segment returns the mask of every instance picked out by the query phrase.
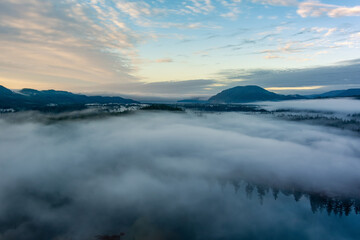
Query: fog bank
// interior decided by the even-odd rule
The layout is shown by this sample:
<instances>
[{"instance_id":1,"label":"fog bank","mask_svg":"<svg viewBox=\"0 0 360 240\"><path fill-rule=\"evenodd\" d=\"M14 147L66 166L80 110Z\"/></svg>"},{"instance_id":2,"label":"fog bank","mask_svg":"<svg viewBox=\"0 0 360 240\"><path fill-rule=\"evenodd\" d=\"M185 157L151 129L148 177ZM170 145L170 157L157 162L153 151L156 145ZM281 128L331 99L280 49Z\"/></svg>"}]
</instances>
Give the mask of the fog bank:
<instances>
[{"instance_id":1,"label":"fog bank","mask_svg":"<svg viewBox=\"0 0 360 240\"><path fill-rule=\"evenodd\" d=\"M301 219L294 226L285 219L299 215L300 209L308 207L308 203L300 201L299 207L292 212L293 206L284 205L283 212L275 214L280 205L267 198L267 208L258 209L258 206L242 200L226 187L223 192L213 189L213 183L220 179L244 179L261 184L296 187L304 191L325 193L330 196L345 196L360 197L360 137L340 130L272 119L266 116L231 113L198 115L189 113L138 112L134 114L94 121L60 122L56 124L46 125L31 122L19 124L14 124L0 120L0 201L0 240L23 239L88 239L94 235L123 231L134 239L218 239L225 236L229 239L263 239L265 233L272 237L285 237L297 233L300 239L316 239L320 235L335 239L340 236L344 239L351 239L358 226L353 224L346 230L340 226L336 233L328 233L326 228L335 224L334 220L323 215L317 216L327 223L322 225L320 221L310 227L307 218ZM285 231L271 232L272 227L283 225ZM308 232L301 232L301 227L308 228ZM349 224L345 218L340 224ZM243 229L237 228L238 223Z\"/></svg>"},{"instance_id":2,"label":"fog bank","mask_svg":"<svg viewBox=\"0 0 360 240\"><path fill-rule=\"evenodd\" d=\"M276 102L264 102L258 103L266 109L272 111L282 109L303 110L314 111L327 112L342 113L349 114L360 113L360 100L349 98L343 98L339 99L323 99L301 100L284 101Z\"/></svg>"}]
</instances>

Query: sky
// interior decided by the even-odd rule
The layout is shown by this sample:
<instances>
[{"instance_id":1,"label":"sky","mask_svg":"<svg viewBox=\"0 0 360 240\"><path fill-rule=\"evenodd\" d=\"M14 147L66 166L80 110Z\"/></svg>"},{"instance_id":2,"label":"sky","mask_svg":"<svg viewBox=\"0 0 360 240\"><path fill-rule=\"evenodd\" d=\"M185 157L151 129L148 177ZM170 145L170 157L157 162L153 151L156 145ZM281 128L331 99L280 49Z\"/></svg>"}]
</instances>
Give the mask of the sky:
<instances>
[{"instance_id":1,"label":"sky","mask_svg":"<svg viewBox=\"0 0 360 240\"><path fill-rule=\"evenodd\" d=\"M209 96L229 87L241 85L256 85L281 93L310 93L328 90L360 87L360 3L355 0L322 0L318 1L306 0L147 0L140 1L111 0L2 0L0 4L0 84L12 89L30 88L43 89L57 89L87 93L121 94L136 96L153 96L171 98L192 97L197 96L204 97Z\"/></svg>"}]
</instances>

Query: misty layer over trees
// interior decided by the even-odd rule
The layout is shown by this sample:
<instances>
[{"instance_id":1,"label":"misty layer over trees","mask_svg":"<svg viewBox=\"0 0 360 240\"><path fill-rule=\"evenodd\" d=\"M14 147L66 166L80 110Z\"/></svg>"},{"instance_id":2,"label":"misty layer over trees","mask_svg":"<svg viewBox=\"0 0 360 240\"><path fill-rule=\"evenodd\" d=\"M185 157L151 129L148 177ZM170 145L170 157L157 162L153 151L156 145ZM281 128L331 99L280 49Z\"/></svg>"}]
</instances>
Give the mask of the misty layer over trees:
<instances>
[{"instance_id":1,"label":"misty layer over trees","mask_svg":"<svg viewBox=\"0 0 360 240\"><path fill-rule=\"evenodd\" d=\"M351 98L343 98L339 99L323 99L307 100L285 101L273 102L269 102L257 103L265 109L271 111L281 109L304 110L323 112L341 113L345 114L349 114L360 113L360 107L359 100Z\"/></svg>"},{"instance_id":2,"label":"misty layer over trees","mask_svg":"<svg viewBox=\"0 0 360 240\"><path fill-rule=\"evenodd\" d=\"M360 196L360 139L358 133L331 128L281 120L264 115L225 112L221 113L204 113L137 112L127 115L90 121L61 121L54 124L44 124L33 122L12 123L9 119L0 121L0 202L0 240L37 239L77 240L94 239L100 235L122 235L121 239L320 239L356 239L360 234L359 202Z\"/></svg>"}]
</instances>

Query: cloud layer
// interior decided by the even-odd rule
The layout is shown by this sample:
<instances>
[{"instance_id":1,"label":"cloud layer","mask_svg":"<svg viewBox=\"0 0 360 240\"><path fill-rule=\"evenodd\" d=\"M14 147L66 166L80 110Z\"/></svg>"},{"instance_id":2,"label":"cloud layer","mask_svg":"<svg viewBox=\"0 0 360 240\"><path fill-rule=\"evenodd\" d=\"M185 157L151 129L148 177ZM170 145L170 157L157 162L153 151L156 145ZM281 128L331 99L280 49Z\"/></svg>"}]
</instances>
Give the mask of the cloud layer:
<instances>
[{"instance_id":1,"label":"cloud layer","mask_svg":"<svg viewBox=\"0 0 360 240\"><path fill-rule=\"evenodd\" d=\"M221 190L213 185L219 179L244 179L264 184L283 186L295 186L305 191L325 193L331 195L357 195L360 187L358 170L360 166L359 137L336 130L296 123L282 122L270 118L236 113L196 115L190 114L136 113L127 116L90 122L66 122L50 125L31 123L18 124L1 121L0 170L0 239L89 239L98 234L113 234L126 231L127 236L152 239L210 239L225 236L229 239L247 238L261 239L265 236L280 238L289 234L309 239L317 239L317 234L355 239L358 232L358 222L352 217L340 219L329 217L325 214L311 215L309 203L305 200L294 206L283 197L277 203L266 197L264 206L245 199L244 195L235 195L232 187ZM275 232L270 229L280 225L281 229ZM295 226L287 220L297 219ZM311 223L310 219L317 219L316 224Z\"/></svg>"},{"instance_id":2,"label":"cloud layer","mask_svg":"<svg viewBox=\"0 0 360 240\"><path fill-rule=\"evenodd\" d=\"M232 85L249 85L253 84L268 88L269 87L275 87L284 88L284 92L305 94L312 93L320 93L336 89L360 88L360 79L358 76L360 64L358 59L350 61L340 62L332 66L317 67L301 69L275 70L271 70L261 69L249 71L244 69L236 70L237 69L224 71L218 74L223 78L235 81ZM310 91L312 87L317 87ZM295 88L292 92L291 87ZM288 90L285 88L287 87L291 88ZM301 91L303 86L305 89ZM310 87L309 90L305 87Z\"/></svg>"},{"instance_id":3,"label":"cloud layer","mask_svg":"<svg viewBox=\"0 0 360 240\"><path fill-rule=\"evenodd\" d=\"M198 79L213 79L214 73L237 67L243 67L248 70L261 67L272 69L283 67L287 69L328 65L336 61L352 59L358 57L359 41L359 30L356 22L342 17L359 17L359 6L348 1L345 6L330 4L324 1L268 0L214 0L156 1L100 0L62 0L58 1L36 0L5 0L0 3L0 50L3 56L0 60L0 82L10 88L15 89L26 87L45 89L53 88L81 92L91 92L98 91L131 94L148 94L140 89L133 91L132 86L158 82L170 83ZM199 87L190 94L210 92L216 89L211 86ZM322 21L320 16L329 17L330 21ZM306 17L314 17L310 25Z\"/></svg>"},{"instance_id":4,"label":"cloud layer","mask_svg":"<svg viewBox=\"0 0 360 240\"><path fill-rule=\"evenodd\" d=\"M334 17L358 16L360 16L360 6L348 7L336 5L326 4L321 3L317 1L310 1L308 2L304 2L300 3L297 12L301 17L319 17L325 15L325 16Z\"/></svg>"}]
</instances>

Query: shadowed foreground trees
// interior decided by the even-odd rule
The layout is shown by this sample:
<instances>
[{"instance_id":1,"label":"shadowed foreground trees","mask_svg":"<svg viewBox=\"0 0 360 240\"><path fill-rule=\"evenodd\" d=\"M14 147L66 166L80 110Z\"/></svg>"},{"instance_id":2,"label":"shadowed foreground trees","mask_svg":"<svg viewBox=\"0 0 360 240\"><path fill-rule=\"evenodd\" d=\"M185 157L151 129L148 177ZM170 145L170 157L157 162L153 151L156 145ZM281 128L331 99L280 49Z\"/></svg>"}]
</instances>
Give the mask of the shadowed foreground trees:
<instances>
[{"instance_id":1,"label":"shadowed foreground trees","mask_svg":"<svg viewBox=\"0 0 360 240\"><path fill-rule=\"evenodd\" d=\"M310 204L310 208L313 213L325 212L329 215L342 216L348 216L351 214L360 214L360 199L338 196L335 197L331 196L327 196L323 193L307 192L291 187L287 188L280 188L277 186L269 186L262 184L257 184L249 181L220 178L216 180L222 191L225 191L226 186L229 185L234 189L235 194L242 190L244 191L247 198L251 199L258 198L260 203L263 204L267 195L272 196L276 201L281 194L287 197L293 197L294 201L298 202L302 199L306 199ZM120 235L107 235L97 236L95 240L121 240L125 234L121 233ZM211 184L214 182L209 179Z\"/></svg>"},{"instance_id":2,"label":"shadowed foreground trees","mask_svg":"<svg viewBox=\"0 0 360 240\"><path fill-rule=\"evenodd\" d=\"M95 238L98 240L121 240L121 239L125 234L126 233L121 233L118 235L100 235Z\"/></svg>"},{"instance_id":3,"label":"shadowed foreground trees","mask_svg":"<svg viewBox=\"0 0 360 240\"><path fill-rule=\"evenodd\" d=\"M263 204L264 198L266 194L272 194L273 198L277 200L279 196L279 192L286 196L292 196L297 203L303 196L309 200L311 209L313 213L325 211L330 215L332 214L340 216L347 216L351 213L360 214L360 199L356 198L339 196L327 196L323 193L307 192L302 191L298 189L292 188L281 189L277 187L257 184L245 181L246 180L228 180L220 179L219 182L223 189L226 183L230 183L234 189L235 193L237 193L243 184L245 193L248 198L252 198L252 196L256 194L261 204Z\"/></svg>"}]
</instances>

